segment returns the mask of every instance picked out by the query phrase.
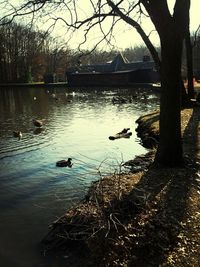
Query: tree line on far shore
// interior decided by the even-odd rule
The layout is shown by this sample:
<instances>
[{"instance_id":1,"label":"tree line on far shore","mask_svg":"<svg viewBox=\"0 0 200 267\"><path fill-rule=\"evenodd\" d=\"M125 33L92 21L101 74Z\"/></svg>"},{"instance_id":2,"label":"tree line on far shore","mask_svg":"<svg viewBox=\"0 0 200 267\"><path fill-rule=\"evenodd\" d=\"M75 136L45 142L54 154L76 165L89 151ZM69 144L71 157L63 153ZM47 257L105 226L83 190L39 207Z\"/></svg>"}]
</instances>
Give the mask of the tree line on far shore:
<instances>
[{"instance_id":1,"label":"tree line on far shore","mask_svg":"<svg viewBox=\"0 0 200 267\"><path fill-rule=\"evenodd\" d=\"M82 51L77 51L71 48L61 40L56 39L44 32L34 30L31 28L13 22L11 23L5 23L0 26L0 36L1 40L0 47L0 83L23 82L43 82L46 76L55 74L56 78L56 81L61 82L66 80L65 74L67 68L76 65L81 55L81 64L99 64L112 61L119 52L118 50L105 51L97 49L92 52L88 50ZM143 56L149 53L147 48L143 45L133 47L124 49L122 53L130 62L142 60ZM200 36L195 41L193 56L194 73L196 69L200 69L200 49ZM185 64L183 64L183 74L185 69ZM197 79L200 79L200 78L196 72ZM186 62L184 55L183 62Z\"/></svg>"}]
</instances>

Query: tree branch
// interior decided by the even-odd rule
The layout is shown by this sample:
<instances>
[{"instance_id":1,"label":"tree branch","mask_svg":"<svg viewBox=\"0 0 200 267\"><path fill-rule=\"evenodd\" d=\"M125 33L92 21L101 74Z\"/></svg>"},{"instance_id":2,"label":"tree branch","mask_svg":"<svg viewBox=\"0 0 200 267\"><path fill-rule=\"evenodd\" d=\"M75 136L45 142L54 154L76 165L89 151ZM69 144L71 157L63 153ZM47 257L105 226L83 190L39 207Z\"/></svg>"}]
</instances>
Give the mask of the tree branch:
<instances>
[{"instance_id":1,"label":"tree branch","mask_svg":"<svg viewBox=\"0 0 200 267\"><path fill-rule=\"evenodd\" d=\"M135 28L142 38L144 42L149 50L157 66L157 69L161 69L160 68L161 63L157 52L155 48L148 37L145 33L140 25L134 20L122 12L111 0L107 0L107 1L109 5L116 14L123 20L130 25ZM135 5L135 8L138 4L139 6L140 1Z\"/></svg>"}]
</instances>

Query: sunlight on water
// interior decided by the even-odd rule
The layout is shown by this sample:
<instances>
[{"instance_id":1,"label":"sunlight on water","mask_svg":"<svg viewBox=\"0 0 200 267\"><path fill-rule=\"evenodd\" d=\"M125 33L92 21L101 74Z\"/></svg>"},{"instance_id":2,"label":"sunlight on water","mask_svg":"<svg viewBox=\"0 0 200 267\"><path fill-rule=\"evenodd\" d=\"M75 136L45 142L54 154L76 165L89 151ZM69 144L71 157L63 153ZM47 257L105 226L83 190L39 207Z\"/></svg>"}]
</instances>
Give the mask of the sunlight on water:
<instances>
[{"instance_id":1,"label":"sunlight on water","mask_svg":"<svg viewBox=\"0 0 200 267\"><path fill-rule=\"evenodd\" d=\"M0 187L0 229L1 233L0 250L1 264L5 267L17 266L22 267L48 266L47 259L40 255L38 244L48 230L48 225L59 216L68 208L82 199L92 181L99 178L98 171L100 167L101 174L106 175L116 171L121 163L147 151L140 144L135 131L135 120L141 115L158 107L158 97L150 92L144 97L145 91L141 90L133 91L108 89L110 90L84 90L54 89L49 90L41 89L31 89L25 88L21 89L1 88L0 93ZM132 130L133 134L130 139L109 140L108 137L128 127ZM62 168L56 167L56 162L71 157L73 164L72 168ZM112 98L117 95L121 95L128 100L126 104L112 104ZM32 122L33 119L41 119L45 122L41 129L35 128ZM23 136L20 140L13 136L13 131L21 131Z\"/></svg>"}]
</instances>

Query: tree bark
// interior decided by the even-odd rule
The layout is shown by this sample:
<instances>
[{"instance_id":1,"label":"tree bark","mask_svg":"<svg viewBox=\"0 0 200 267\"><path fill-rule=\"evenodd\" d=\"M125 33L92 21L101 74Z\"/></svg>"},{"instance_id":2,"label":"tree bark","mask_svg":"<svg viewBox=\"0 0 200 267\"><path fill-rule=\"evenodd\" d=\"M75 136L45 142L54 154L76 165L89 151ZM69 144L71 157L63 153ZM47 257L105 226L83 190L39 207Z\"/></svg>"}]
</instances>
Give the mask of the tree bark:
<instances>
[{"instance_id":1,"label":"tree bark","mask_svg":"<svg viewBox=\"0 0 200 267\"><path fill-rule=\"evenodd\" d=\"M181 92L182 88L181 71L181 66L183 43L189 24L189 16L190 0L176 0L175 2L173 15L171 15L169 11L167 1L141 0L157 30L161 41L161 85L162 87L160 105L160 140L155 160L161 164L169 166L179 166L183 161L183 157L181 137Z\"/></svg>"},{"instance_id":2,"label":"tree bark","mask_svg":"<svg viewBox=\"0 0 200 267\"><path fill-rule=\"evenodd\" d=\"M188 31L185 38L186 53L187 61L187 76L188 84L187 82L188 91L188 95L190 99L194 98L195 96L194 90L193 77L193 51L190 36L190 34L189 29Z\"/></svg>"},{"instance_id":3,"label":"tree bark","mask_svg":"<svg viewBox=\"0 0 200 267\"><path fill-rule=\"evenodd\" d=\"M161 69L161 79L162 89L160 105L160 141L156 156L156 161L160 163L165 165L172 166L180 165L183 161L182 154L181 131L181 120L180 116L181 104L181 59L183 42L182 40L178 40L172 33L171 36L166 38L162 38L161 45L162 66Z\"/></svg>"}]
</instances>

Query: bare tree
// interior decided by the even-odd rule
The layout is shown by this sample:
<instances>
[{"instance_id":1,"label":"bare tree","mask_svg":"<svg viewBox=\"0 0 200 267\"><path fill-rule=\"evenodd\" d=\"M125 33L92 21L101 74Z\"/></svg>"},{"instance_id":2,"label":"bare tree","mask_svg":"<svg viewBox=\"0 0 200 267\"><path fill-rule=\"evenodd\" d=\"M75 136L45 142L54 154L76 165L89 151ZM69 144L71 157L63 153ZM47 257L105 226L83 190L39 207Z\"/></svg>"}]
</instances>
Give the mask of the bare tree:
<instances>
[{"instance_id":1,"label":"bare tree","mask_svg":"<svg viewBox=\"0 0 200 267\"><path fill-rule=\"evenodd\" d=\"M51 1L41 0L32 0L25 3L17 7L10 6L10 11L4 14L4 18L14 19L18 16L27 15L32 15L32 22L41 10L43 17L48 15L52 22L48 29L53 29L59 23L63 23L68 30L68 34L70 34L70 30L75 31L80 29L84 29L84 38L82 43L85 43L90 32L98 26L103 37L95 44L97 45L105 39L110 44L114 34L114 28L118 25L119 21L123 21L134 28L140 35L151 53L152 57L161 73L162 90L160 108L160 140L156 158L156 161L162 164L173 166L182 163L183 157L181 139L181 123L180 119L181 97L182 82L181 77L181 61L183 45L183 41L186 35L189 23L189 18L190 0L175 0L173 13L171 14L168 7L167 0L142 0L132 1L120 0L116 1L106 0L94 0L84 1L84 5L89 4L91 13L84 11L84 7L81 8L82 1L74 0ZM160 38L161 48L161 61L156 50L152 44L148 36L142 28L140 22L145 17L149 17L153 23Z\"/></svg>"},{"instance_id":2,"label":"bare tree","mask_svg":"<svg viewBox=\"0 0 200 267\"><path fill-rule=\"evenodd\" d=\"M195 97L194 87L193 76L193 49L191 41L190 32L188 29L185 39L186 56L187 60L187 86L189 98L191 99Z\"/></svg>"},{"instance_id":3,"label":"bare tree","mask_svg":"<svg viewBox=\"0 0 200 267\"><path fill-rule=\"evenodd\" d=\"M193 65L194 75L196 79L200 80L200 72L199 74L200 66L200 25L199 25L196 30L192 35L192 45L193 61Z\"/></svg>"},{"instance_id":4,"label":"bare tree","mask_svg":"<svg viewBox=\"0 0 200 267\"><path fill-rule=\"evenodd\" d=\"M31 82L33 77L33 81L43 81L44 74L49 73L57 73L58 79L64 81L65 79L66 63L66 59L69 54L69 50L66 45L62 48L61 44L61 40L59 40L59 49L56 45L56 40L47 34L43 32L34 30L34 29L18 24L14 22L10 22L9 24L5 21L0 27L1 44L0 45L0 82Z\"/></svg>"}]
</instances>

